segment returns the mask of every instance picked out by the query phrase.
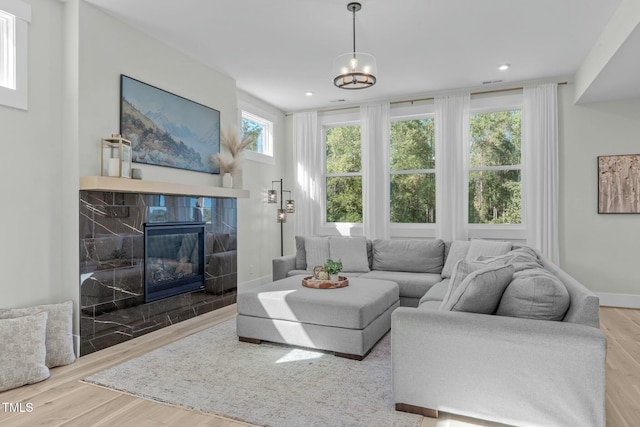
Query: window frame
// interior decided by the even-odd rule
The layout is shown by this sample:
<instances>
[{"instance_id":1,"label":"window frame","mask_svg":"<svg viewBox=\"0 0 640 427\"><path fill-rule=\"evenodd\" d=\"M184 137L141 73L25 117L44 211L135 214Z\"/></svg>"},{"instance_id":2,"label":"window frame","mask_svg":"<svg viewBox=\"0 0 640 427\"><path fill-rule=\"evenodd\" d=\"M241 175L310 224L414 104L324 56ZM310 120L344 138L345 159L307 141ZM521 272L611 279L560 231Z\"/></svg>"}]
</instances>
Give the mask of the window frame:
<instances>
[{"instance_id":1,"label":"window frame","mask_svg":"<svg viewBox=\"0 0 640 427\"><path fill-rule=\"evenodd\" d=\"M470 239L498 239L521 240L526 239L526 221L524 213L524 207L525 191L524 182L526 175L523 160L525 141L521 134L521 161L519 165L507 165L483 167L470 167L470 155L466 167L466 172L468 176L471 171L488 170L520 170L521 198L521 205L523 210L521 215L522 221L520 224L479 224L469 223L468 212L465 213ZM516 93L508 94L472 96L469 114L469 121L474 114L518 110L522 112L524 101L522 92L521 90ZM469 197L469 185L467 185L464 196L467 201ZM470 146L466 148L468 153L470 153Z\"/></svg>"},{"instance_id":2,"label":"window frame","mask_svg":"<svg viewBox=\"0 0 640 427\"><path fill-rule=\"evenodd\" d=\"M321 151L320 159L321 165L321 172L320 176L321 182L319 186L319 206L322 212L318 229L318 234L323 235L363 236L364 232L363 223L339 222L327 222L327 201L326 182L328 177L341 176L360 176L364 180L364 169L366 166L362 162L360 173L352 172L341 174L327 174L326 139L327 130L333 128L351 126L361 126L361 122L359 112L334 115L330 114L319 116L318 121L320 147ZM363 202L363 220L365 215L364 211L365 207ZM361 141L361 154L362 152L362 139Z\"/></svg>"},{"instance_id":3,"label":"window frame","mask_svg":"<svg viewBox=\"0 0 640 427\"><path fill-rule=\"evenodd\" d=\"M0 0L0 9L5 15L9 15L12 22L6 25L0 36L1 51L5 52L5 66L12 69L6 72L11 75L8 85L0 85L0 105L26 110L28 110L28 25L31 21L31 6L19 0Z\"/></svg>"},{"instance_id":4,"label":"window frame","mask_svg":"<svg viewBox=\"0 0 640 427\"><path fill-rule=\"evenodd\" d=\"M243 150L243 156L245 159L271 165L275 165L274 146L274 141L275 123L274 116L259 108L247 103L239 102L239 128L241 136L242 134L242 120L247 119L264 126L265 131L263 144L264 144L263 152L259 152L250 150Z\"/></svg>"},{"instance_id":5,"label":"window frame","mask_svg":"<svg viewBox=\"0 0 640 427\"><path fill-rule=\"evenodd\" d=\"M390 115L390 129L393 122L397 121L416 120L428 118L433 118L435 121L435 106L432 100L425 102L421 102L410 105L404 105L391 108ZM390 237L399 238L435 238L437 227L437 215L435 223L399 223L389 222L389 229ZM389 158L389 169L387 174L388 188L390 189L391 176L395 171L391 171L390 162ZM391 208L391 194L389 194L389 205L385 207L389 212L389 219ZM436 174L438 163L434 169L426 169L427 173L431 173ZM435 148L436 152L440 149L439 144L434 135ZM406 173L411 171L401 171ZM389 139L389 145L392 143Z\"/></svg>"}]
</instances>

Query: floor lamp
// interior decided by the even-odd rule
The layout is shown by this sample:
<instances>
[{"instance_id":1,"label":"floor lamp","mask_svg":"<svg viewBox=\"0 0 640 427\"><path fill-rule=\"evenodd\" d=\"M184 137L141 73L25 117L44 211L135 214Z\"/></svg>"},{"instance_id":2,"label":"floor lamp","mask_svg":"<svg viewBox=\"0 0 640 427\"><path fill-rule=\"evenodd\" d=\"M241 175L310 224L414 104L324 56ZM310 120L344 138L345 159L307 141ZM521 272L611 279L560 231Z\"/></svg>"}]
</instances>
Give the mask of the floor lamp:
<instances>
[{"instance_id":1,"label":"floor lamp","mask_svg":"<svg viewBox=\"0 0 640 427\"><path fill-rule=\"evenodd\" d=\"M272 181L272 186L271 190L268 190L267 197L267 202L270 204L277 204L279 197L280 203L280 207L277 211L276 221L279 223L281 228L280 233L280 238L281 256L283 256L283 225L287 219L287 213L295 213L295 202L291 198L291 190L283 190L283 179ZM274 183L279 183L280 188L278 197L278 190L274 189ZM283 193L289 193L289 199L287 199L285 204Z\"/></svg>"}]
</instances>

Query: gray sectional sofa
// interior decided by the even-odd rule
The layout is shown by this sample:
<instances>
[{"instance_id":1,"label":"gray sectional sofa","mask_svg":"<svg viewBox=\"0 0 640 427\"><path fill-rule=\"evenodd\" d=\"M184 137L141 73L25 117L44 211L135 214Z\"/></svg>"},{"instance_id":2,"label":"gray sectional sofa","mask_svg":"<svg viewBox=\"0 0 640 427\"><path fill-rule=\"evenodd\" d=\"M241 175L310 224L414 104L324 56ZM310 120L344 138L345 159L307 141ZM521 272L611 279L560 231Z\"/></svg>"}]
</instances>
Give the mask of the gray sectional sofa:
<instances>
[{"instance_id":1,"label":"gray sectional sofa","mask_svg":"<svg viewBox=\"0 0 640 427\"><path fill-rule=\"evenodd\" d=\"M440 411L520 426L605 426L605 370L606 342L599 328L599 299L573 278L530 248L509 243L484 240L444 242L440 240L367 240L363 238L313 237L296 236L296 255L273 259L273 280L300 274L308 274L324 258L341 258L345 267L342 275L395 281L399 284L401 306L392 313L392 359L394 399L398 410L437 416Z\"/></svg>"}]
</instances>

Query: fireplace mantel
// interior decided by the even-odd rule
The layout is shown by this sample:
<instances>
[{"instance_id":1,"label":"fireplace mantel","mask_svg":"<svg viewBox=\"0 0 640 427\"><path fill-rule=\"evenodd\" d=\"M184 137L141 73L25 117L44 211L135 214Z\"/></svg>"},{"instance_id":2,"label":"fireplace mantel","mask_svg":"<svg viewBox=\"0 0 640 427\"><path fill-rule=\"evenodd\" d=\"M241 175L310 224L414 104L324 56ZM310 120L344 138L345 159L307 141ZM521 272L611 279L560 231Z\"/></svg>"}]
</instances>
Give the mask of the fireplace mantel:
<instances>
[{"instance_id":1,"label":"fireplace mantel","mask_svg":"<svg viewBox=\"0 0 640 427\"><path fill-rule=\"evenodd\" d=\"M199 185L193 185L163 182L102 176L84 176L80 178L80 190L121 192L128 193L155 194L180 195L212 197L235 198L249 198L250 194L248 190Z\"/></svg>"}]
</instances>

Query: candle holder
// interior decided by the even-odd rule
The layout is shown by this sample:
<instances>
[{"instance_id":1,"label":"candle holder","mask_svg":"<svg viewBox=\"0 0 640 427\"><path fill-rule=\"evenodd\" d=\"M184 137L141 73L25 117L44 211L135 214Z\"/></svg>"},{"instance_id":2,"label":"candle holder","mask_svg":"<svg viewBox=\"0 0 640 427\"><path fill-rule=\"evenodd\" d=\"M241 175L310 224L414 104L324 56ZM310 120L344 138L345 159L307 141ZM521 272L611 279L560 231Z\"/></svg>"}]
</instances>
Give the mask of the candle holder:
<instances>
[{"instance_id":1,"label":"candle holder","mask_svg":"<svg viewBox=\"0 0 640 427\"><path fill-rule=\"evenodd\" d=\"M101 165L101 170L102 176L107 176L127 178L131 178L131 173L132 151L131 142L121 137L121 134L112 134L111 138L102 138L101 143L102 148Z\"/></svg>"}]
</instances>

